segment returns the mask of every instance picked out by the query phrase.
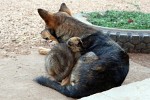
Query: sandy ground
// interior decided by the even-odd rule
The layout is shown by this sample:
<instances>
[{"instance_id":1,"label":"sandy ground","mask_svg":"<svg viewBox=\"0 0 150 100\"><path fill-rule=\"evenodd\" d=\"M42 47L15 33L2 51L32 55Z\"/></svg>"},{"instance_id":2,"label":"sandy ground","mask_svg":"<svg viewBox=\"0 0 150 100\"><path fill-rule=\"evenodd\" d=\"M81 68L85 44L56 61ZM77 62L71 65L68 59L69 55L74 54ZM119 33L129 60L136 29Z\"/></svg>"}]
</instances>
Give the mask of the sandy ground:
<instances>
[{"instance_id":1,"label":"sandy ground","mask_svg":"<svg viewBox=\"0 0 150 100\"><path fill-rule=\"evenodd\" d=\"M48 10L52 12L56 12L59 8L61 3L65 2L72 11L73 14L84 11L88 11L88 12L92 11L96 11L115 10L120 10L137 11L139 10L146 13L150 12L150 6L147 4L150 4L150 0L100 0L35 0L10 0L8 1L4 0L0 0L0 28L1 26L0 35L0 55L3 56L7 56L12 53L19 54L29 54L31 53L31 49L39 46L43 46L44 42L42 41L39 33L44 27L44 23L42 19L39 16L37 12L37 8L42 8Z\"/></svg>"},{"instance_id":2,"label":"sandy ground","mask_svg":"<svg viewBox=\"0 0 150 100\"><path fill-rule=\"evenodd\" d=\"M72 99L67 97L59 93L54 90L40 85L34 82L33 79L37 77L37 76L46 75L45 73L44 66L44 56L37 54L39 53L35 50L36 51L32 51L30 55L19 55L15 57L4 58L0 60L0 92L1 90L0 96L0 100L74 100ZM130 70L128 75L123 85L138 81L143 80L150 77L150 68L144 67L131 61L130 62Z\"/></svg>"},{"instance_id":3,"label":"sandy ground","mask_svg":"<svg viewBox=\"0 0 150 100\"><path fill-rule=\"evenodd\" d=\"M150 13L150 0L94 0L0 0L0 57L0 92L1 90L0 96L0 100L55 100L67 100L71 99L66 97L51 89L41 86L37 84L32 81L35 77L40 75L45 74L44 67L44 56L39 55L37 51L37 47L43 46L47 47L45 42L41 38L39 33L44 29L44 23L37 13L37 9L42 8L54 12L58 11L61 3L65 2L72 11L73 14L83 11L97 11L114 10L141 11L146 13ZM132 76L127 79L126 84L135 81L141 80L146 78L150 76L148 72L150 64L149 59L150 59L150 55L136 54L130 54L132 61L134 61L131 66L138 66L143 70L133 70L133 73L130 74ZM141 74L139 78L135 75L132 77L134 73ZM138 63L147 67L143 67L135 63ZM142 71L140 72L138 73L138 71ZM135 67L130 67L133 68Z\"/></svg>"},{"instance_id":4,"label":"sandy ground","mask_svg":"<svg viewBox=\"0 0 150 100\"><path fill-rule=\"evenodd\" d=\"M139 54L141 53L138 54L134 53L130 53L129 55L131 60L135 62L136 63L141 64L139 65L145 66L149 68L150 68L150 54Z\"/></svg>"}]
</instances>

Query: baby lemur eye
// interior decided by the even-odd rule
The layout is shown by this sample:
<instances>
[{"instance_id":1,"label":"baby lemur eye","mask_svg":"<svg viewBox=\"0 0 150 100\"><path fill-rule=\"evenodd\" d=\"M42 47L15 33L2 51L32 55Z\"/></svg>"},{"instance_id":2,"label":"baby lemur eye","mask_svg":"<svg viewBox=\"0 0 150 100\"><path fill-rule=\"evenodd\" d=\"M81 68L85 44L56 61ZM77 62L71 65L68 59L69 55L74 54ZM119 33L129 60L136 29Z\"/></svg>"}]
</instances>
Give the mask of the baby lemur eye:
<instances>
[{"instance_id":1,"label":"baby lemur eye","mask_svg":"<svg viewBox=\"0 0 150 100\"><path fill-rule=\"evenodd\" d=\"M73 44L73 43L69 41L66 43L70 46L74 45Z\"/></svg>"}]
</instances>

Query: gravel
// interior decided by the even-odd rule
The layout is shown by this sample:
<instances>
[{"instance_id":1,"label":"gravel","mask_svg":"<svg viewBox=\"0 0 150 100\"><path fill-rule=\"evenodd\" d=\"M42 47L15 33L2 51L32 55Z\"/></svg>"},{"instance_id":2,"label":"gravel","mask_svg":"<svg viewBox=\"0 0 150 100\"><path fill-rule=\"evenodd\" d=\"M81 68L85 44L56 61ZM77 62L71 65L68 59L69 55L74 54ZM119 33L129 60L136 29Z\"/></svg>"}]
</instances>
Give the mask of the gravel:
<instances>
[{"instance_id":1,"label":"gravel","mask_svg":"<svg viewBox=\"0 0 150 100\"><path fill-rule=\"evenodd\" d=\"M37 10L38 8L42 8L48 10L52 12L56 12L59 8L61 3L65 2L70 9L71 9L73 14L84 11L87 12L95 11L116 10L117 10L138 11L140 11L139 10L143 12L148 13L150 12L150 6L147 4L150 4L150 0L114 0L65 0L0 0L0 29L1 27L0 34L0 57L4 56L8 56L12 54L22 54L26 55L31 53L32 49L35 49L40 46L46 46L46 42L42 40L39 33L44 29L44 23L42 19L38 16Z\"/></svg>"}]
</instances>

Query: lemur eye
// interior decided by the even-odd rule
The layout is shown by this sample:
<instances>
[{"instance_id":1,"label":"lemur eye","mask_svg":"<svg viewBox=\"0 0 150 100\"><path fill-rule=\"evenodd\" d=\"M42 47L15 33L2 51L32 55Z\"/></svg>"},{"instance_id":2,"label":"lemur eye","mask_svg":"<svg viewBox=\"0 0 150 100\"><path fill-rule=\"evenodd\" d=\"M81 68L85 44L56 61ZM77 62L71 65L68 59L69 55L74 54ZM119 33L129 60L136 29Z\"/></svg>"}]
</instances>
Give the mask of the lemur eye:
<instances>
[{"instance_id":1,"label":"lemur eye","mask_svg":"<svg viewBox=\"0 0 150 100\"><path fill-rule=\"evenodd\" d=\"M43 39L48 40L50 39L47 37Z\"/></svg>"}]
</instances>

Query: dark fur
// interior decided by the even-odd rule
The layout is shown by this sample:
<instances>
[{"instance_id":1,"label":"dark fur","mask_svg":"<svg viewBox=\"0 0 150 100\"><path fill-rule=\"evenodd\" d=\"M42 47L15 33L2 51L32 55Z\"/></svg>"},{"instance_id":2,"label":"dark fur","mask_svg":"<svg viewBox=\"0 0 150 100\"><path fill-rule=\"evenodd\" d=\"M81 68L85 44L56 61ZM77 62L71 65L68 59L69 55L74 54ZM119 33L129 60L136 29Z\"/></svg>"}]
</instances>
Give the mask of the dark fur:
<instances>
[{"instance_id":1,"label":"dark fur","mask_svg":"<svg viewBox=\"0 0 150 100\"><path fill-rule=\"evenodd\" d=\"M71 79L72 81L74 75L76 76L74 81L73 79L74 84L72 84L65 86L61 86L58 82L54 81L51 80L45 77L40 77L35 80L40 84L54 89L67 96L75 98L79 98L83 97L88 96L95 93L104 91L121 85L126 77L128 73L129 69L129 57L127 53L117 44L111 39L107 36L105 35L101 32L97 30L92 27L85 24L69 16L65 16L62 12L56 14L57 18L59 14L59 19L61 19L61 14L63 17L62 16L63 23L59 22L59 25L54 24L55 21L50 17L48 19L45 14L44 17L42 13L47 14L47 12L40 9L39 8L39 13L40 15L45 21L48 27L54 30L55 36L58 40L65 41L69 39L71 37L75 36L84 37L82 38L84 49L85 49L84 53L79 59L74 67L74 68L71 74ZM86 59L90 59L93 57L86 57L86 53L87 54L91 52L93 53L99 58L97 59L96 59L91 62L86 62ZM51 15L48 14L48 16L51 16Z\"/></svg>"},{"instance_id":2,"label":"dark fur","mask_svg":"<svg viewBox=\"0 0 150 100\"><path fill-rule=\"evenodd\" d=\"M66 85L70 83L70 75L73 67L77 60L81 55L80 51L81 52L83 48L83 47L82 43L81 38L77 37L73 37L71 38L66 42L68 43L63 43L57 44L52 48L48 52L48 54L46 51L46 55L47 55L45 59L45 67L47 74L55 80L59 82L61 82L62 85ZM50 35L54 33L52 30L48 30L46 29L41 32L41 34L42 38L46 40L50 40L58 42L56 38L55 39L53 35ZM44 54L43 52L42 54Z\"/></svg>"},{"instance_id":3,"label":"dark fur","mask_svg":"<svg viewBox=\"0 0 150 100\"><path fill-rule=\"evenodd\" d=\"M45 59L45 68L48 74L53 77L56 81L60 81L60 82L70 74L73 67L75 63L75 59L74 55L75 56L73 52L68 47L66 44L67 43L62 43L55 45L49 52Z\"/></svg>"},{"instance_id":4,"label":"dark fur","mask_svg":"<svg viewBox=\"0 0 150 100\"><path fill-rule=\"evenodd\" d=\"M65 78L69 78L71 72L77 60L81 55L81 53L79 52L83 51L83 47L81 39L78 37L73 37L71 38L66 42L68 43L59 43L54 46L49 52L45 59L45 68L48 74L53 77L56 81L63 81L61 80L66 79L68 81L70 80ZM68 83L70 82L65 82ZM67 84L62 84L65 85Z\"/></svg>"},{"instance_id":5,"label":"dark fur","mask_svg":"<svg viewBox=\"0 0 150 100\"><path fill-rule=\"evenodd\" d=\"M91 63L89 63L85 64L84 62L80 64L78 75L79 75L79 81L74 85L71 84L66 86L62 86L58 83L55 81L49 80L48 78L42 77L37 78L36 81L40 84L54 89L67 96L75 98L79 98L90 95L95 93L104 91L110 89L114 87L120 86L124 80L128 72L129 68L129 58L127 54L115 43L108 37L99 33L95 33L82 39L83 43L86 46L83 48L86 48L86 52L94 52L99 58L99 59L94 61ZM73 67L76 68L76 67L77 66ZM78 61L77 64L78 66Z\"/></svg>"}]
</instances>

